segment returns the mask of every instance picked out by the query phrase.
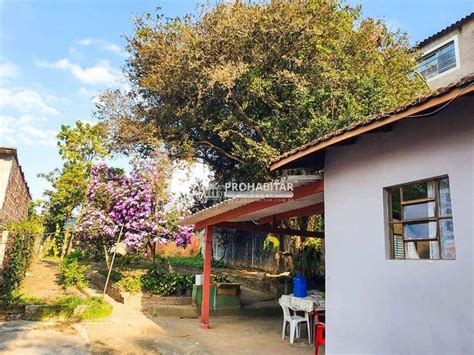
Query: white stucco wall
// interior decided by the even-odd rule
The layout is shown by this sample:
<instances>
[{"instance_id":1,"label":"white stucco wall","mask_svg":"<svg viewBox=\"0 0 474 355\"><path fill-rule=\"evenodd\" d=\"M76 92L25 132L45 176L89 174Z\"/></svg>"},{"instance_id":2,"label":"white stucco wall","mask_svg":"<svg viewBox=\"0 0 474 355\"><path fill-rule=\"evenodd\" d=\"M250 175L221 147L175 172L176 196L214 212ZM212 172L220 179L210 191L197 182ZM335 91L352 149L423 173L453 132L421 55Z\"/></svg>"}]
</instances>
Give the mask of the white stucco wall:
<instances>
[{"instance_id":1,"label":"white stucco wall","mask_svg":"<svg viewBox=\"0 0 474 355\"><path fill-rule=\"evenodd\" d=\"M391 132L366 135L353 145L333 148L327 152L325 168L326 281L327 339L327 354L474 354L473 233L474 214L473 210L474 188L473 164L474 146L474 99L463 98L450 106L435 117L411 119L397 124ZM390 260L386 258L387 241L384 208L384 187L439 176L449 174L451 192L456 250L457 257L454 261Z\"/></svg>"},{"instance_id":2,"label":"white stucco wall","mask_svg":"<svg viewBox=\"0 0 474 355\"><path fill-rule=\"evenodd\" d=\"M4 154L0 155L0 209L2 208L9 179L13 160L14 159L12 155L2 155Z\"/></svg>"},{"instance_id":3,"label":"white stucco wall","mask_svg":"<svg viewBox=\"0 0 474 355\"><path fill-rule=\"evenodd\" d=\"M474 20L470 20L463 25L433 40L420 48L420 54L424 55L430 52L435 48L444 43L452 39L456 38L458 64L457 69L451 70L429 80L427 81L430 88L435 89L446 86L470 74L474 73Z\"/></svg>"}]
</instances>

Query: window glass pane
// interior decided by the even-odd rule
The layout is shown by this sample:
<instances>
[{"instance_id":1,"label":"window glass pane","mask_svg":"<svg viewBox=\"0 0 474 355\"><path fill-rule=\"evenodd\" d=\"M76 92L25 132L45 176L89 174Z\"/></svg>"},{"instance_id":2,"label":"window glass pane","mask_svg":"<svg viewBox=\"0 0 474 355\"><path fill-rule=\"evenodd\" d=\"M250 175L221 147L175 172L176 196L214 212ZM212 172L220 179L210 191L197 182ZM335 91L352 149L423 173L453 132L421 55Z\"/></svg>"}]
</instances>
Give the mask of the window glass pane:
<instances>
[{"instance_id":1,"label":"window glass pane","mask_svg":"<svg viewBox=\"0 0 474 355\"><path fill-rule=\"evenodd\" d=\"M452 215L451 201L449 185L449 179L447 178L445 179L439 180L439 199L438 203L439 213L440 216L448 216Z\"/></svg>"},{"instance_id":2,"label":"window glass pane","mask_svg":"<svg viewBox=\"0 0 474 355\"><path fill-rule=\"evenodd\" d=\"M399 235L395 234L393 236L393 255L394 259L403 259L405 258L404 251L404 246L403 235Z\"/></svg>"},{"instance_id":3,"label":"window glass pane","mask_svg":"<svg viewBox=\"0 0 474 355\"><path fill-rule=\"evenodd\" d=\"M391 198L391 216L390 216L392 221L399 221L401 218L401 213L400 194L400 190L399 188L395 188L390 192Z\"/></svg>"},{"instance_id":4,"label":"window glass pane","mask_svg":"<svg viewBox=\"0 0 474 355\"><path fill-rule=\"evenodd\" d=\"M436 238L436 222L428 222L426 223L409 223L404 225L404 235L406 240L427 239L432 239Z\"/></svg>"},{"instance_id":5,"label":"window glass pane","mask_svg":"<svg viewBox=\"0 0 474 355\"><path fill-rule=\"evenodd\" d=\"M454 237L454 232L453 223L452 219L446 219L444 220L440 220L440 234L442 258L445 259L455 259L456 257Z\"/></svg>"},{"instance_id":6,"label":"window glass pane","mask_svg":"<svg viewBox=\"0 0 474 355\"><path fill-rule=\"evenodd\" d=\"M416 242L409 242L405 243L405 247L406 259L439 259L439 249L437 241L420 241Z\"/></svg>"},{"instance_id":7,"label":"window glass pane","mask_svg":"<svg viewBox=\"0 0 474 355\"><path fill-rule=\"evenodd\" d=\"M452 41L447 44L433 52L424 57L420 62L419 67L419 71L427 80L456 66L456 57L454 41Z\"/></svg>"},{"instance_id":8,"label":"window glass pane","mask_svg":"<svg viewBox=\"0 0 474 355\"><path fill-rule=\"evenodd\" d=\"M403 192L403 201L407 201L428 198L434 198L434 182L422 182L418 183L407 185L402 188Z\"/></svg>"},{"instance_id":9,"label":"window glass pane","mask_svg":"<svg viewBox=\"0 0 474 355\"><path fill-rule=\"evenodd\" d=\"M417 204L409 205L405 205L403 208L403 218L404 220L411 219L416 219L430 217L434 217L435 207L435 203L433 202L430 202L426 203Z\"/></svg>"}]
</instances>

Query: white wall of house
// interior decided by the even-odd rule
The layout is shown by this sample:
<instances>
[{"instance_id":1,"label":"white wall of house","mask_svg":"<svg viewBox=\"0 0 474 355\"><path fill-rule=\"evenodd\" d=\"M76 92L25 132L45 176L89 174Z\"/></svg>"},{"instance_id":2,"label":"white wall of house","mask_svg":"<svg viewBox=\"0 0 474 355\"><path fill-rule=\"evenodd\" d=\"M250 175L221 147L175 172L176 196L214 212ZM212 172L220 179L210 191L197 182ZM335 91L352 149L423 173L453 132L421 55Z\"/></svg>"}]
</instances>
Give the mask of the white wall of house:
<instances>
[{"instance_id":1,"label":"white wall of house","mask_svg":"<svg viewBox=\"0 0 474 355\"><path fill-rule=\"evenodd\" d=\"M326 279L327 341L327 354L474 354L474 303L473 284L474 266L473 259L474 187L473 161L474 149L474 99L463 98L453 102L449 107L433 117L408 119L396 125L391 132L364 135L355 145L331 148L327 153L325 171ZM439 176L449 175L455 236L456 260L388 260L386 250L388 245L385 221L384 187Z\"/></svg>"},{"instance_id":2,"label":"white wall of house","mask_svg":"<svg viewBox=\"0 0 474 355\"><path fill-rule=\"evenodd\" d=\"M10 175L13 159L14 159L12 155L0 155L0 209L2 208L8 183Z\"/></svg>"},{"instance_id":3,"label":"white wall of house","mask_svg":"<svg viewBox=\"0 0 474 355\"><path fill-rule=\"evenodd\" d=\"M422 56L429 53L440 46L452 40L455 40L457 63L456 69L452 69L433 78L427 81L431 89L437 89L448 85L459 80L468 75L474 73L474 19L469 21L447 33L427 43L419 49Z\"/></svg>"}]
</instances>

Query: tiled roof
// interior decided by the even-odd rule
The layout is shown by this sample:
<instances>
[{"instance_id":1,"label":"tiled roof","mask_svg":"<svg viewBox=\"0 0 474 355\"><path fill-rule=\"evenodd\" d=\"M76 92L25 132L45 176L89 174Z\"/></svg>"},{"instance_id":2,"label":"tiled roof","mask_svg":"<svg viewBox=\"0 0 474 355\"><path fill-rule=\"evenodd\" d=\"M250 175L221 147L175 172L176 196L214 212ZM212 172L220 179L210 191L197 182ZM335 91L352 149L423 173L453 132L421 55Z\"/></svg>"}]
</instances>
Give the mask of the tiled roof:
<instances>
[{"instance_id":1,"label":"tiled roof","mask_svg":"<svg viewBox=\"0 0 474 355\"><path fill-rule=\"evenodd\" d=\"M443 29L436 33L421 41L416 47L419 48L424 46L433 40L447 33L448 33L454 29L461 26L472 19L474 19L474 12L473 12L468 15L452 24Z\"/></svg>"},{"instance_id":2,"label":"tiled roof","mask_svg":"<svg viewBox=\"0 0 474 355\"><path fill-rule=\"evenodd\" d=\"M286 158L303 151L348 132L364 126L368 126L378 121L382 121L387 118L395 114L400 113L406 110L420 105L434 98L442 96L450 92L455 89L465 87L469 87L474 84L474 73L465 77L459 81L448 86L441 88L436 91L424 96L420 97L406 105L385 113L369 117L369 118L354 123L344 128L332 132L308 143L287 152L270 160L269 165L272 170L274 170L278 167L271 167L275 164Z\"/></svg>"}]
</instances>

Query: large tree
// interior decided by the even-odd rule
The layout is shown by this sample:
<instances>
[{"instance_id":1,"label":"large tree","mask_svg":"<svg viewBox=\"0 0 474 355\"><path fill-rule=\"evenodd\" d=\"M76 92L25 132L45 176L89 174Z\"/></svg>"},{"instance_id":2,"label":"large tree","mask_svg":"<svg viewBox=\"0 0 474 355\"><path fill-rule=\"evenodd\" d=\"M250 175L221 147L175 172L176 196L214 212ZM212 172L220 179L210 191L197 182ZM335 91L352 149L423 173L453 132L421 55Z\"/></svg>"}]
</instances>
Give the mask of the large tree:
<instances>
[{"instance_id":1,"label":"large tree","mask_svg":"<svg viewBox=\"0 0 474 355\"><path fill-rule=\"evenodd\" d=\"M60 131L57 136L58 140L58 149L63 162L62 168L40 176L45 177L51 184L51 189L45 190L45 217L44 219L47 230L51 232L55 230L57 225L62 229L68 219L72 217L73 211L79 209L85 201L90 172L94 163L108 155L109 151L105 144L105 138L107 130L104 124L91 125L80 121L77 121L74 127L67 125L62 125Z\"/></svg>"},{"instance_id":2,"label":"large tree","mask_svg":"<svg viewBox=\"0 0 474 355\"><path fill-rule=\"evenodd\" d=\"M222 2L213 7L205 7L196 15L168 19L161 14L147 14L137 19L134 37L128 39L129 57L125 71L130 81L131 92L105 92L96 114L110 126L110 138L117 150L138 150L146 154L155 144L163 144L172 159L201 159L210 165L218 180L233 178L244 180L269 178L266 166L269 158L363 118L403 104L426 90L424 83L413 71L416 65L415 54L410 48L406 35L389 29L383 21L369 18L361 19L361 8L349 6L338 0L275 0L259 2L246 1Z\"/></svg>"}]
</instances>

